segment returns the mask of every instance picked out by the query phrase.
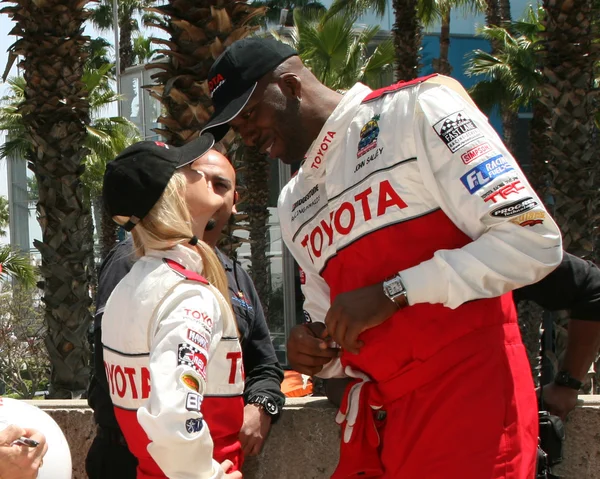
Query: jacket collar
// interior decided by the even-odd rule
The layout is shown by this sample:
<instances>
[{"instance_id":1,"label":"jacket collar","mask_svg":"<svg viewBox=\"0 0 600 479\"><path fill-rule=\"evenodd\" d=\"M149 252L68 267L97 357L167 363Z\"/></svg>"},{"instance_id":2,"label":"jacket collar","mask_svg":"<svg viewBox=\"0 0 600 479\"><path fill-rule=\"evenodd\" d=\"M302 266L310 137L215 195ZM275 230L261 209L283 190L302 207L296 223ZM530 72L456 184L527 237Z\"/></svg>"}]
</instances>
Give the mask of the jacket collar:
<instances>
[{"instance_id":1,"label":"jacket collar","mask_svg":"<svg viewBox=\"0 0 600 479\"><path fill-rule=\"evenodd\" d=\"M308 176L319 177L323 175L326 169L325 165L326 151L334 147L334 143L339 143L343 140L347 126L348 121L352 119L357 108L363 100L373 90L361 83L357 83L349 90L344 94L340 102L325 123L319 134L307 152L305 159L301 166L299 173ZM335 133L333 138L330 133Z\"/></svg>"},{"instance_id":2,"label":"jacket collar","mask_svg":"<svg viewBox=\"0 0 600 479\"><path fill-rule=\"evenodd\" d=\"M202 259L198 253L189 247L181 245L177 245L168 250L146 250L146 256L162 259L169 259L183 266L184 268L202 275L203 267L203 263Z\"/></svg>"}]
</instances>

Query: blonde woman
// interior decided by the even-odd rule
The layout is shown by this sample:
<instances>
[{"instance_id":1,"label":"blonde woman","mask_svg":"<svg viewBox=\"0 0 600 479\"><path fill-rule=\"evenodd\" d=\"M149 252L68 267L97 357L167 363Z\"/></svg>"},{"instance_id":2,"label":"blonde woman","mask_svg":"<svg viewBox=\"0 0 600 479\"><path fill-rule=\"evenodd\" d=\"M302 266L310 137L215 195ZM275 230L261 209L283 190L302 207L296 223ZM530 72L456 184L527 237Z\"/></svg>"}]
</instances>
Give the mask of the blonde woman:
<instances>
[{"instance_id":1,"label":"blonde woman","mask_svg":"<svg viewBox=\"0 0 600 479\"><path fill-rule=\"evenodd\" d=\"M110 296L104 312L102 338L105 367L116 416L129 448L138 460L137 479L166 478L176 479L241 478L242 453L238 436L243 420L243 370L237 329L228 299L225 274L213 250L200 240L207 222L222 205L223 199L213 191L202 173L194 168L195 162L215 143L209 134L179 149L160 142L140 142L128 148L108 165L104 178L103 195L106 208L115 221L131 233L139 260ZM195 195L194 212L189 212L185 198Z\"/></svg>"}]
</instances>

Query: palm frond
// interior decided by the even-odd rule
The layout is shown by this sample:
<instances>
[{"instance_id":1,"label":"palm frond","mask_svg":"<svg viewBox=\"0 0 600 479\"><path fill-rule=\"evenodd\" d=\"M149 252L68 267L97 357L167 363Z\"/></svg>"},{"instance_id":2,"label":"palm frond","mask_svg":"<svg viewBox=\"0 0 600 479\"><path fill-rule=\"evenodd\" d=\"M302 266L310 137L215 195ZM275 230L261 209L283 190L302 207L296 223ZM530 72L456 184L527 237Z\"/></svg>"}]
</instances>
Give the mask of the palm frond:
<instances>
[{"instance_id":1,"label":"palm frond","mask_svg":"<svg viewBox=\"0 0 600 479\"><path fill-rule=\"evenodd\" d=\"M24 285L31 287L35 286L36 280L35 270L28 255L25 255L12 249L10 245L6 245L4 246L0 246L0 264L2 267L2 274L5 278L7 277L12 278Z\"/></svg>"}]
</instances>

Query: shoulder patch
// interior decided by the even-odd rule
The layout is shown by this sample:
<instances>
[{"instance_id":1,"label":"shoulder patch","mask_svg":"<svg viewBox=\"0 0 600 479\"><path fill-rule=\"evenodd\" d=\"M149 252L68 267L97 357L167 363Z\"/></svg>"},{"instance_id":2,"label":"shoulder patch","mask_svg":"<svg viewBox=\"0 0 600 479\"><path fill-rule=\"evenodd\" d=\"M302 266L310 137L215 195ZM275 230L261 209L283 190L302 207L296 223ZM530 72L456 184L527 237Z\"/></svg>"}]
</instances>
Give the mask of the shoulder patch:
<instances>
[{"instance_id":1,"label":"shoulder patch","mask_svg":"<svg viewBox=\"0 0 600 479\"><path fill-rule=\"evenodd\" d=\"M417 78L406 82L402 81L384 88L374 91L364 98L362 103L372 101L390 93L394 93L402 89L418 84L422 83L438 75L439 74L435 73L430 75L422 77Z\"/></svg>"},{"instance_id":2,"label":"shoulder patch","mask_svg":"<svg viewBox=\"0 0 600 479\"><path fill-rule=\"evenodd\" d=\"M163 259L163 260L171 270L185 279L199 282L207 285L211 283L207 280L202 276L192 271L186 269L181 265L172 260L168 259Z\"/></svg>"}]
</instances>

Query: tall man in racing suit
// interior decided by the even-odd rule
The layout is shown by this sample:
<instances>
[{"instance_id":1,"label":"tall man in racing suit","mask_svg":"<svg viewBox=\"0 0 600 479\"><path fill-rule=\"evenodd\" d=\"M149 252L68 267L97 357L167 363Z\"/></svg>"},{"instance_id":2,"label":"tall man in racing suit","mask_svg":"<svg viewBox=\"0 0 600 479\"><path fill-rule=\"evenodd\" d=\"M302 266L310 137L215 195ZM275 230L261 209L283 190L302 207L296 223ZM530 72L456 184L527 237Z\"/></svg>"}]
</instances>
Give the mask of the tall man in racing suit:
<instances>
[{"instance_id":1,"label":"tall man in racing suit","mask_svg":"<svg viewBox=\"0 0 600 479\"><path fill-rule=\"evenodd\" d=\"M236 42L219 57L210 72L208 82L216 112L205 129L220 139L231 126L240 133L245 142L288 164L304 160L298 174L284 187L278 203L283 239L305 273L305 309L314 322L325 322L330 338L342 347L342 354L320 371L324 377L347 375L356 379L348 386L337 420L342 426L340 461L333 478L533 478L537 438L537 408L531 375L518 327L510 290L541 280L561 262L561 233L498 136L458 83L441 75L427 77L374 92L359 83L342 96L322 85L304 66L291 48L274 40L248 39ZM309 354L293 365L302 372L318 372ZM334 348L325 348L324 354L338 355Z\"/></svg>"}]
</instances>

